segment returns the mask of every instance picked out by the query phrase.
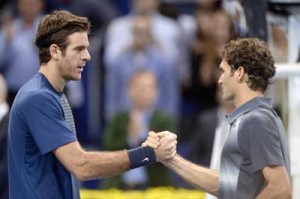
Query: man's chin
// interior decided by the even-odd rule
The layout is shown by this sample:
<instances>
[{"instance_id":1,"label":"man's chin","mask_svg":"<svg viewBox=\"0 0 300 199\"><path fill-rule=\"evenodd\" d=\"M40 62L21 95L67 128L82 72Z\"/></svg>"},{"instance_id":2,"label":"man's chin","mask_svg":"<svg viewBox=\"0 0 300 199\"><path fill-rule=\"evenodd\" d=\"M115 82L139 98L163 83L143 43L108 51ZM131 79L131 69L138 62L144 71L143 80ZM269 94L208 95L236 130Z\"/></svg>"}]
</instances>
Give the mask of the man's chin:
<instances>
[{"instance_id":1,"label":"man's chin","mask_svg":"<svg viewBox=\"0 0 300 199\"><path fill-rule=\"evenodd\" d=\"M81 80L81 76L73 79L74 81L78 81Z\"/></svg>"},{"instance_id":2,"label":"man's chin","mask_svg":"<svg viewBox=\"0 0 300 199\"><path fill-rule=\"evenodd\" d=\"M70 80L77 81L81 80L82 75L81 77L81 75L82 74L71 77L72 79Z\"/></svg>"},{"instance_id":3,"label":"man's chin","mask_svg":"<svg viewBox=\"0 0 300 199\"><path fill-rule=\"evenodd\" d=\"M81 75L79 76L75 76L69 77L65 80L67 80L67 82L72 81L77 81L81 80Z\"/></svg>"},{"instance_id":4,"label":"man's chin","mask_svg":"<svg viewBox=\"0 0 300 199\"><path fill-rule=\"evenodd\" d=\"M226 101L232 101L233 100L233 96L224 96L223 94L223 100Z\"/></svg>"}]
</instances>

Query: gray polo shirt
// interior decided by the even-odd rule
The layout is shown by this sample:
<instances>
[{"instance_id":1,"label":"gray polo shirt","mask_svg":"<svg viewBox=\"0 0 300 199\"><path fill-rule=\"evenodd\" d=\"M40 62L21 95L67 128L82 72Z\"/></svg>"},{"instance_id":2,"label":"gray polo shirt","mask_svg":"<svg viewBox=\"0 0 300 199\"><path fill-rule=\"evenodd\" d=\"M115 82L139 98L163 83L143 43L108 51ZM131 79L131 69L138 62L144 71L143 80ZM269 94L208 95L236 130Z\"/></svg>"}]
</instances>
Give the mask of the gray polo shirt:
<instances>
[{"instance_id":1,"label":"gray polo shirt","mask_svg":"<svg viewBox=\"0 0 300 199\"><path fill-rule=\"evenodd\" d=\"M290 176L290 158L289 156L287 140L284 128L280 118L272 108L272 103L270 98L258 97L251 100L238 108L232 113L227 118L230 125L230 131L222 152L221 159L221 163L219 183L219 199L250 199L254 198L262 191L266 184L266 182L261 171L266 166L278 165L285 166Z\"/></svg>"}]
</instances>

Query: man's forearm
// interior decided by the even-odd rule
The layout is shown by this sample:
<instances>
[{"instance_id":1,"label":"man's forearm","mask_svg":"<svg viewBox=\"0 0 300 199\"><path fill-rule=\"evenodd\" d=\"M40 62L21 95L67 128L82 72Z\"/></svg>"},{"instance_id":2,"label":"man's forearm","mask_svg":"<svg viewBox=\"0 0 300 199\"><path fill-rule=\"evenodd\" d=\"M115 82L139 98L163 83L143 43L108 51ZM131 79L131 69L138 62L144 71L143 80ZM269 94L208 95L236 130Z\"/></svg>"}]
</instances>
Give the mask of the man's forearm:
<instances>
[{"instance_id":1,"label":"man's forearm","mask_svg":"<svg viewBox=\"0 0 300 199\"><path fill-rule=\"evenodd\" d=\"M82 165L78 165L82 174L84 174L79 178L85 180L97 178L101 178L108 177L119 174L125 171L147 165L152 164L156 162L156 155L153 149L149 147L139 147L126 151L127 150L122 151L110 152L85 152L84 155L85 160L84 160Z\"/></svg>"},{"instance_id":2,"label":"man's forearm","mask_svg":"<svg viewBox=\"0 0 300 199\"><path fill-rule=\"evenodd\" d=\"M256 198L259 199L279 199L277 198L284 199L288 199L292 198L292 191L290 179L287 170L284 166L276 166L268 167L269 166L262 168L262 174L266 180L267 184L264 188Z\"/></svg>"},{"instance_id":3,"label":"man's forearm","mask_svg":"<svg viewBox=\"0 0 300 199\"><path fill-rule=\"evenodd\" d=\"M128 153L125 149L124 151L108 152L86 152L84 156L85 160L82 161L82 165L80 165L80 173L83 175L79 176L80 180L87 180L103 178L109 177L120 174L121 173L127 170L129 170L130 166L130 162L129 160Z\"/></svg>"},{"instance_id":4,"label":"man's forearm","mask_svg":"<svg viewBox=\"0 0 300 199\"><path fill-rule=\"evenodd\" d=\"M164 163L166 166L173 170L189 183L197 188L214 195L218 197L218 190L219 172L203 167L197 165L191 162L186 160L178 155L176 155L173 159L169 161Z\"/></svg>"},{"instance_id":5,"label":"man's forearm","mask_svg":"<svg viewBox=\"0 0 300 199\"><path fill-rule=\"evenodd\" d=\"M288 188L281 187L276 188L276 187L269 184L263 189L263 191L255 198L258 199L279 199L277 198L284 199L291 199L292 197L291 189L290 191Z\"/></svg>"}]
</instances>

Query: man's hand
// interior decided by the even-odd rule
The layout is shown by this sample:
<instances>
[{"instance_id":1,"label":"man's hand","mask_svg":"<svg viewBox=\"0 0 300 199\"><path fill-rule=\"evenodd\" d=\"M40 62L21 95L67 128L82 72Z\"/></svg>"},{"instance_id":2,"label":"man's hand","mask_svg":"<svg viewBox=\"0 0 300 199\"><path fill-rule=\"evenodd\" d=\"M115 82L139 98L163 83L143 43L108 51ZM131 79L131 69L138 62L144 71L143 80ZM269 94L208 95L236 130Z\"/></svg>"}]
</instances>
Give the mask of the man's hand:
<instances>
[{"instance_id":1,"label":"man's hand","mask_svg":"<svg viewBox=\"0 0 300 199\"><path fill-rule=\"evenodd\" d=\"M144 146L148 146L154 149L156 156L157 161L161 162L162 163L166 162L171 159L176 155L177 137L175 134L167 131L159 132L160 133L155 133L151 131L148 136L147 140L141 145Z\"/></svg>"},{"instance_id":2,"label":"man's hand","mask_svg":"<svg viewBox=\"0 0 300 199\"><path fill-rule=\"evenodd\" d=\"M149 133L146 141L142 143L143 148L144 147L148 146L154 149L157 149L160 145L160 139L157 133L156 133L152 131L149 132Z\"/></svg>"}]
</instances>

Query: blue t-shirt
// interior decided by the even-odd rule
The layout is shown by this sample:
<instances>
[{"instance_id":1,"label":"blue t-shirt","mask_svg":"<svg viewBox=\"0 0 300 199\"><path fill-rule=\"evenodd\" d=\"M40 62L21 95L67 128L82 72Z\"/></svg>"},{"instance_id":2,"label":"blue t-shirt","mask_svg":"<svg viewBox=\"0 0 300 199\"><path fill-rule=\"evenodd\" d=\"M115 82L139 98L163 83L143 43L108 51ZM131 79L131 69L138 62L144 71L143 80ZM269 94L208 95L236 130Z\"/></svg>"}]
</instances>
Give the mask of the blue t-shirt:
<instances>
[{"instance_id":1,"label":"blue t-shirt","mask_svg":"<svg viewBox=\"0 0 300 199\"><path fill-rule=\"evenodd\" d=\"M56 91L45 77L39 72L21 88L16 97L10 112L8 143L9 189L10 199L45 199L76 198L73 193L74 192L74 185L72 191L72 177L70 172L66 170L52 152L52 151L61 146L77 140L76 133L71 131L65 119L64 111L59 101L63 94ZM75 189L79 193L78 186Z\"/></svg>"}]
</instances>

